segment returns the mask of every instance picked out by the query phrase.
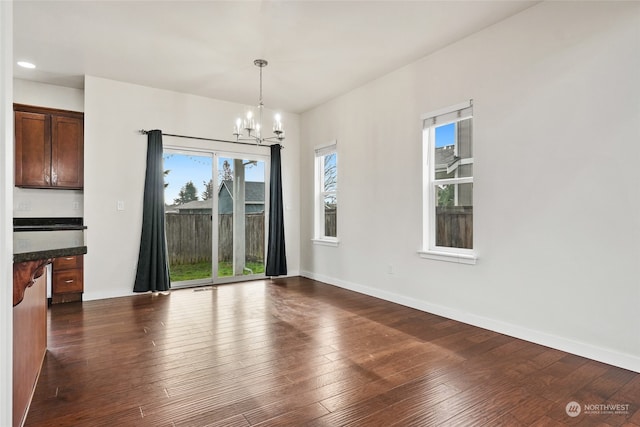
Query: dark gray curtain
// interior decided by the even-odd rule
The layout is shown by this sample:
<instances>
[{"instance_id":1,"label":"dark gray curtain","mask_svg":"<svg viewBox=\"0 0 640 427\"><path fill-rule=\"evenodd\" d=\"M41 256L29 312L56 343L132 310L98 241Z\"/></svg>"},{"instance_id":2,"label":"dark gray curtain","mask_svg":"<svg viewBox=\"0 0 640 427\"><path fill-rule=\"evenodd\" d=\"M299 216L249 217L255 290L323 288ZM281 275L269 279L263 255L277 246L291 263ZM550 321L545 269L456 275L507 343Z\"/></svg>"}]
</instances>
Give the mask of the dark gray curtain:
<instances>
[{"instance_id":1,"label":"dark gray curtain","mask_svg":"<svg viewBox=\"0 0 640 427\"><path fill-rule=\"evenodd\" d=\"M271 146L270 190L270 200L268 249L265 275L270 277L283 275L287 274L283 212L282 184L281 173L281 147L278 143Z\"/></svg>"},{"instance_id":2,"label":"dark gray curtain","mask_svg":"<svg viewBox=\"0 0 640 427\"><path fill-rule=\"evenodd\" d=\"M170 289L170 285L165 227L164 196L164 187L162 133L160 130L153 130L148 132L147 163L143 204L143 217L140 249L134 288L134 292L160 291L166 291Z\"/></svg>"}]
</instances>

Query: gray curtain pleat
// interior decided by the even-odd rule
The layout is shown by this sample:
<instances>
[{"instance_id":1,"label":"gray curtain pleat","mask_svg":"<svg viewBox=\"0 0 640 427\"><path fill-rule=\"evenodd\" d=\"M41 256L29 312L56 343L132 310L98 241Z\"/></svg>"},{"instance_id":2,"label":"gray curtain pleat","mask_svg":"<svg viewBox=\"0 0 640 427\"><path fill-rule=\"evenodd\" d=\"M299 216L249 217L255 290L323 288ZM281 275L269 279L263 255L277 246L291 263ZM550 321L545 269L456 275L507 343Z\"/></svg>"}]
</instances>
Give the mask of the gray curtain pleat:
<instances>
[{"instance_id":1,"label":"gray curtain pleat","mask_svg":"<svg viewBox=\"0 0 640 427\"><path fill-rule=\"evenodd\" d=\"M281 146L275 143L271 148L270 190L269 227L267 260L265 275L271 277L283 275L287 274L284 226L283 215L282 181L281 176Z\"/></svg>"},{"instance_id":2,"label":"gray curtain pleat","mask_svg":"<svg viewBox=\"0 0 640 427\"><path fill-rule=\"evenodd\" d=\"M142 228L139 257L133 292L166 291L170 289L170 284L165 227L164 187L162 133L160 130L153 130L148 132L147 165L144 191Z\"/></svg>"}]
</instances>

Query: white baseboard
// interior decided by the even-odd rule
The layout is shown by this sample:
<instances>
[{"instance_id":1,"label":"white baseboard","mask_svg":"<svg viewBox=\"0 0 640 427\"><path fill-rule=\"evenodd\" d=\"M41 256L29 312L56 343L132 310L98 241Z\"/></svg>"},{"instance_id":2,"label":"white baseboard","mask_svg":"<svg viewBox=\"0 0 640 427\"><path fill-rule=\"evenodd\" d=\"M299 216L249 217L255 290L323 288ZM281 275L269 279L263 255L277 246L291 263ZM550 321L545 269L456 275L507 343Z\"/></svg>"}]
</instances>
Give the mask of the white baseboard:
<instances>
[{"instance_id":1,"label":"white baseboard","mask_svg":"<svg viewBox=\"0 0 640 427\"><path fill-rule=\"evenodd\" d=\"M394 293L355 283L349 282L331 277L306 271L301 271L300 275L315 280L374 297L468 324L563 351L640 373L640 357L618 352L612 350L534 330L513 324L465 312Z\"/></svg>"},{"instance_id":2,"label":"white baseboard","mask_svg":"<svg viewBox=\"0 0 640 427\"><path fill-rule=\"evenodd\" d=\"M85 291L83 294L83 301L89 301L105 299L139 295L143 294L145 293L136 293L132 291L128 291L120 289L106 289L98 292L92 291ZM288 272L288 274L284 276L278 276L281 277L297 277L301 275L298 270L293 270ZM248 279L248 281L257 280L265 280L263 279ZM185 288L173 288L176 289L187 289ZM227 284L231 284L236 282L230 282ZM204 286L209 286L207 285L201 285ZM133 285L130 286L133 288Z\"/></svg>"}]
</instances>

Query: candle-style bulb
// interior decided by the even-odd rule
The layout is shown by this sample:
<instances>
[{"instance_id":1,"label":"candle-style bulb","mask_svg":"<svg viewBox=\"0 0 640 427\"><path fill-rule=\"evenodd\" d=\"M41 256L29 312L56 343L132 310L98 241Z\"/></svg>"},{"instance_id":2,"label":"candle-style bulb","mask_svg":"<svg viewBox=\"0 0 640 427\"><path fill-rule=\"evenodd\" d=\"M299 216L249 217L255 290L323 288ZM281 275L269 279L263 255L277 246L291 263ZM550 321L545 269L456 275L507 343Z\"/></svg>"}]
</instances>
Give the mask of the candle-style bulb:
<instances>
[{"instance_id":1,"label":"candle-style bulb","mask_svg":"<svg viewBox=\"0 0 640 427\"><path fill-rule=\"evenodd\" d=\"M282 133L283 129L282 123L281 120L281 116L280 114L276 114L274 117L274 121L273 130L274 133L278 134Z\"/></svg>"},{"instance_id":2,"label":"candle-style bulb","mask_svg":"<svg viewBox=\"0 0 640 427\"><path fill-rule=\"evenodd\" d=\"M250 134L255 128L255 121L253 117L253 112L252 110L248 110L246 114L246 118L244 122L244 129L246 129Z\"/></svg>"}]
</instances>

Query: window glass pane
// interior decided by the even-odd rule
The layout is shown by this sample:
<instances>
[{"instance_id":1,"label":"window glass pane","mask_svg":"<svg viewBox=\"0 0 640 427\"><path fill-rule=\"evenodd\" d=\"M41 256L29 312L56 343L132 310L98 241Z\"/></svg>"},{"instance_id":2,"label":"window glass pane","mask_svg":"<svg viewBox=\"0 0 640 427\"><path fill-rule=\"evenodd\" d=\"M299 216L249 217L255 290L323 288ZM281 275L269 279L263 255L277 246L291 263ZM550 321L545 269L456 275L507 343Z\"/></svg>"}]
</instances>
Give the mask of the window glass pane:
<instances>
[{"instance_id":1,"label":"window glass pane","mask_svg":"<svg viewBox=\"0 0 640 427\"><path fill-rule=\"evenodd\" d=\"M325 194L324 197L324 235L328 237L337 237L337 200L335 194Z\"/></svg>"},{"instance_id":2,"label":"window glass pane","mask_svg":"<svg viewBox=\"0 0 640 427\"><path fill-rule=\"evenodd\" d=\"M212 224L211 219L213 204L214 185L212 180L213 158L211 154L186 154L164 150L163 157L165 208L165 224L170 277L172 284L194 280L211 281L212 275Z\"/></svg>"},{"instance_id":3,"label":"window glass pane","mask_svg":"<svg viewBox=\"0 0 640 427\"><path fill-rule=\"evenodd\" d=\"M465 165L459 165L457 168L457 177L472 177L473 175L473 164L467 164Z\"/></svg>"},{"instance_id":4,"label":"window glass pane","mask_svg":"<svg viewBox=\"0 0 640 427\"><path fill-rule=\"evenodd\" d=\"M469 177L473 176L472 165L463 165L465 159L473 158L472 147L472 119L470 118L441 126L435 128L435 175L436 179L463 177Z\"/></svg>"},{"instance_id":5,"label":"window glass pane","mask_svg":"<svg viewBox=\"0 0 640 427\"><path fill-rule=\"evenodd\" d=\"M445 147L453 149L455 142L455 123L446 124L446 125L435 127L435 145L436 149Z\"/></svg>"},{"instance_id":6,"label":"window glass pane","mask_svg":"<svg viewBox=\"0 0 640 427\"><path fill-rule=\"evenodd\" d=\"M437 170L436 173L435 179L444 179L455 178L455 171L447 174L446 169L442 169L444 170Z\"/></svg>"},{"instance_id":7,"label":"window glass pane","mask_svg":"<svg viewBox=\"0 0 640 427\"><path fill-rule=\"evenodd\" d=\"M473 183L460 184L436 185L435 197L436 213L436 246L471 249L473 244L473 214L472 195Z\"/></svg>"},{"instance_id":8,"label":"window glass pane","mask_svg":"<svg viewBox=\"0 0 640 427\"><path fill-rule=\"evenodd\" d=\"M443 179L469 177L473 177L473 164L461 164L463 160L459 158L455 158L448 164L442 164L436 168L435 177L436 180Z\"/></svg>"},{"instance_id":9,"label":"window glass pane","mask_svg":"<svg viewBox=\"0 0 640 427\"><path fill-rule=\"evenodd\" d=\"M337 187L337 173L336 154L335 152L324 156L324 191L336 191Z\"/></svg>"},{"instance_id":10,"label":"window glass pane","mask_svg":"<svg viewBox=\"0 0 640 427\"><path fill-rule=\"evenodd\" d=\"M435 179L455 178L455 165L456 161L455 152L455 123L451 123L446 125L437 127L435 129L435 162ZM453 170L451 169L451 165L454 165Z\"/></svg>"},{"instance_id":11,"label":"window glass pane","mask_svg":"<svg viewBox=\"0 0 640 427\"><path fill-rule=\"evenodd\" d=\"M457 154L460 158L464 159L473 157L472 142L472 118L467 118L469 119L462 120L456 123L457 127Z\"/></svg>"}]
</instances>

